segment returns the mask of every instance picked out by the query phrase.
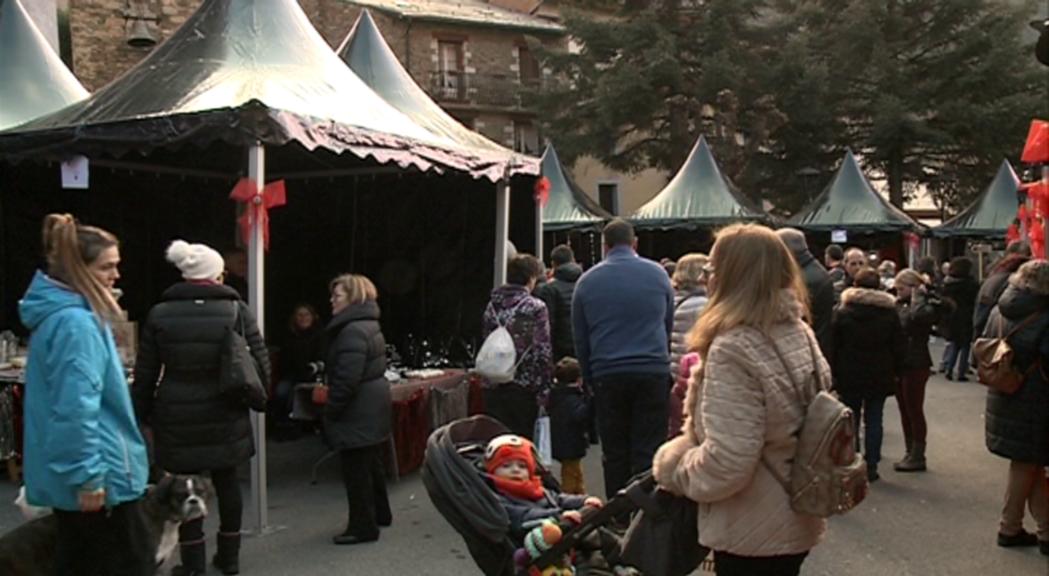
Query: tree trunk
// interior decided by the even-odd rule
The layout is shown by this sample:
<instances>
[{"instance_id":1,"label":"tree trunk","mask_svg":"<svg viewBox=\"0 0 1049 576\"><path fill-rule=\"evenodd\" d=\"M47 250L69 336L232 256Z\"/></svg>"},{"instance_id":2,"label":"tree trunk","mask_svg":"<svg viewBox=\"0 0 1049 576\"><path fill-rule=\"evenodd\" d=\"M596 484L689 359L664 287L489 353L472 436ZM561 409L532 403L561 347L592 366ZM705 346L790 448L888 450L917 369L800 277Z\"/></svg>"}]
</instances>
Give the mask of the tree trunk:
<instances>
[{"instance_id":1,"label":"tree trunk","mask_svg":"<svg viewBox=\"0 0 1049 576\"><path fill-rule=\"evenodd\" d=\"M894 148L889 154L888 171L889 199L891 204L903 210L904 199L903 194L903 176L904 168L903 153L900 148Z\"/></svg>"}]
</instances>

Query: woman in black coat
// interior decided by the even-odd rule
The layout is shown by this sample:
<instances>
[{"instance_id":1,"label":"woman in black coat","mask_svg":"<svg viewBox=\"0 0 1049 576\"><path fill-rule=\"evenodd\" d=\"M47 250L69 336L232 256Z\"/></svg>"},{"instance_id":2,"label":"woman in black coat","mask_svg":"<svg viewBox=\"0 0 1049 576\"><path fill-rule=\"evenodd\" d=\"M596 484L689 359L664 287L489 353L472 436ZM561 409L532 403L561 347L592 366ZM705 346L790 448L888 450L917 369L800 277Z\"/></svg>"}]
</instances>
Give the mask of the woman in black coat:
<instances>
[{"instance_id":1,"label":"woman in black coat","mask_svg":"<svg viewBox=\"0 0 1049 576\"><path fill-rule=\"evenodd\" d=\"M168 249L166 258L179 268L185 281L172 286L163 293L160 302L152 308L141 330L132 394L139 422L153 430L155 464L167 472L185 474L209 472L218 498L220 526L214 563L224 574L238 574L242 502L236 469L254 454L253 434L247 405L222 395L219 390L219 367L227 330L232 328L242 333L249 345L263 382L269 382L268 352L253 315L234 290L222 284L225 266L220 254L207 246L176 240ZM204 574L206 569L203 519L182 523L179 530L181 565L172 573L181 576Z\"/></svg>"},{"instance_id":2,"label":"woman in black coat","mask_svg":"<svg viewBox=\"0 0 1049 576\"><path fill-rule=\"evenodd\" d=\"M329 393L324 412L325 434L332 448L340 451L343 477L349 507L347 529L333 538L333 542L340 545L376 541L379 537L379 526L390 526L392 519L385 483L384 469L380 456L391 432L391 398L390 385L386 378L385 340L380 329L376 287L367 277L348 274L337 277L329 284L333 318L326 329L329 343L326 370Z\"/></svg>"},{"instance_id":3,"label":"woman in black coat","mask_svg":"<svg viewBox=\"0 0 1049 576\"><path fill-rule=\"evenodd\" d=\"M1009 284L991 313L983 337L997 337L1000 329L1014 351L1013 367L1026 375L1022 387L1011 396L989 389L986 407L986 445L991 452L1010 461L1008 482L998 536L998 544L1005 547L1038 545L1042 554L1049 555L1049 493L1043 471L1049 463L1049 381L1045 378L1049 368L1049 261L1034 260L1023 264L1009 280ZM1024 510L1028 506L1038 529L1038 537L1023 530Z\"/></svg>"},{"instance_id":4,"label":"woman in black coat","mask_svg":"<svg viewBox=\"0 0 1049 576\"><path fill-rule=\"evenodd\" d=\"M957 366L956 376L958 381L967 381L966 375L969 359L973 328L972 320L977 297L980 287L978 283L971 275L972 263L968 258L958 257L951 260L942 288L942 297L951 304L951 310L942 323L945 329L943 335L948 342L944 353L942 371L947 379L951 380Z\"/></svg>"},{"instance_id":5,"label":"woman in black coat","mask_svg":"<svg viewBox=\"0 0 1049 576\"><path fill-rule=\"evenodd\" d=\"M879 273L870 268L864 268L854 278L854 287L843 290L840 305L833 314L830 359L835 389L854 414L856 431L860 430L861 414L864 426L864 458L867 464L869 481L879 480L877 469L880 459L883 434L883 409L886 398L894 394L898 377L902 372L906 341L893 295L881 290Z\"/></svg>"}]
</instances>

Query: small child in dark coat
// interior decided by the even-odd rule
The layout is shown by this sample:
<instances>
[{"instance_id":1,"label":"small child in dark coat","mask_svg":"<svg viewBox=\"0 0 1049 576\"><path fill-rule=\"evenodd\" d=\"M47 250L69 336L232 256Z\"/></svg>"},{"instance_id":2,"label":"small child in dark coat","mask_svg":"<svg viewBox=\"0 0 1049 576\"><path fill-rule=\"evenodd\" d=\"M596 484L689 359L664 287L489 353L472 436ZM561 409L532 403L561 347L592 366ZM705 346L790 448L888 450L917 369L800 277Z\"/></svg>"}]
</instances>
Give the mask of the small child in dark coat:
<instances>
[{"instance_id":1,"label":"small child in dark coat","mask_svg":"<svg viewBox=\"0 0 1049 576\"><path fill-rule=\"evenodd\" d=\"M555 382L550 391L548 404L551 427L551 441L552 457L561 464L561 478L562 490L567 493L578 494L586 493L581 461L588 449L587 430L589 426L589 405L580 378L581 373L578 361L570 356L559 361L555 368Z\"/></svg>"}]
</instances>

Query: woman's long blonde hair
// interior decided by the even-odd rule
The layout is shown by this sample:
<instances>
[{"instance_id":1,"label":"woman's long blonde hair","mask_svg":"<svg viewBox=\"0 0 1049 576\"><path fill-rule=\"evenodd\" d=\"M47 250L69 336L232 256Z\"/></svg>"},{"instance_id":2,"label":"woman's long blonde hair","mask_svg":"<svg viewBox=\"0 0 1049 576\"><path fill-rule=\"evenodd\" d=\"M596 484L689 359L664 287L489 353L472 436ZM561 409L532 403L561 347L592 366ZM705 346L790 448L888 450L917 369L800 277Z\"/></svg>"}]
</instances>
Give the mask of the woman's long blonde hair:
<instances>
[{"instance_id":1,"label":"woman's long blonde hair","mask_svg":"<svg viewBox=\"0 0 1049 576\"><path fill-rule=\"evenodd\" d=\"M121 312L112 292L95 277L88 268L107 248L119 246L119 242L113 234L96 227L81 225L69 214L49 214L44 219L42 231L42 241L47 262L49 275L72 288L85 297L92 311L101 318L111 320L118 318Z\"/></svg>"},{"instance_id":2,"label":"woman's long blonde hair","mask_svg":"<svg viewBox=\"0 0 1049 576\"><path fill-rule=\"evenodd\" d=\"M764 332L782 318L782 302L780 294L783 289L792 289L804 314L807 318L807 292L799 269L790 251L778 236L769 227L753 224L736 224L718 231L710 257L710 264L713 269L713 278L708 286L709 300L699 319L688 334L689 349L705 357L713 340L719 333L741 325L753 326Z\"/></svg>"}]
</instances>

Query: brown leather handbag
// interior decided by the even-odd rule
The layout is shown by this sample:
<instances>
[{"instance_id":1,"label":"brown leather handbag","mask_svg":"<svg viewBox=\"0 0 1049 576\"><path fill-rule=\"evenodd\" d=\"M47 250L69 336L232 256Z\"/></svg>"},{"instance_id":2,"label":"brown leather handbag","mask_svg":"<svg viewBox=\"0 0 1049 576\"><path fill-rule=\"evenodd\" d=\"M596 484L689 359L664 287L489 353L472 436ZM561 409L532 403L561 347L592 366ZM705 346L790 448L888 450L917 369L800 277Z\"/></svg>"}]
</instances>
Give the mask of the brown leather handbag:
<instances>
[{"instance_id":1,"label":"brown leather handbag","mask_svg":"<svg viewBox=\"0 0 1049 576\"><path fill-rule=\"evenodd\" d=\"M1003 330L1004 320L999 313L997 325L997 337L979 337L973 345L973 354L977 364L978 381L982 384L1007 395L1013 394L1020 389L1029 373L1038 366L1038 361L1034 362L1026 371L1020 372L1013 366L1014 351L1008 341L1009 338L1036 319L1041 312L1036 312L1019 323L1003 337Z\"/></svg>"}]
</instances>

